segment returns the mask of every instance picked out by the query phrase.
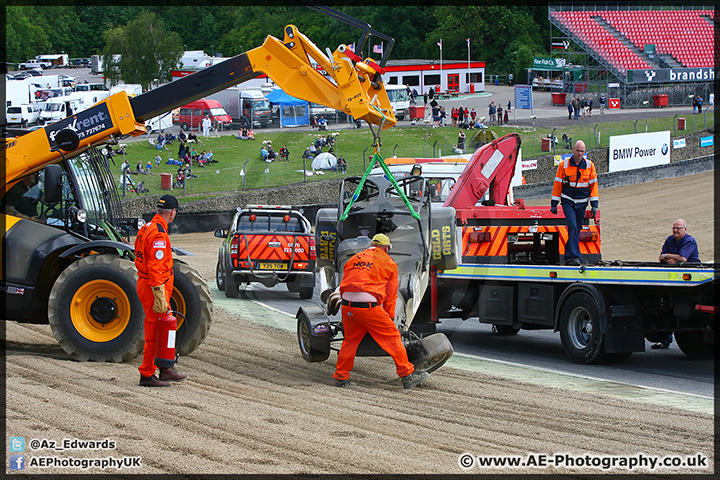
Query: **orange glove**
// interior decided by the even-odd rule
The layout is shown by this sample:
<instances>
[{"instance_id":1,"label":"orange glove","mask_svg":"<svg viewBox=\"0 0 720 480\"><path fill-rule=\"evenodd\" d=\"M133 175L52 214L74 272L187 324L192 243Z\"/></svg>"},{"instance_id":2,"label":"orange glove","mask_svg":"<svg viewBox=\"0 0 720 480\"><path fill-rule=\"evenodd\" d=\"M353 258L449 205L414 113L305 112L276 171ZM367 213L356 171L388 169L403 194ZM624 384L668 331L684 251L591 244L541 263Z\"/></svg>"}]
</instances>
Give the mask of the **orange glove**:
<instances>
[{"instance_id":1,"label":"orange glove","mask_svg":"<svg viewBox=\"0 0 720 480\"><path fill-rule=\"evenodd\" d=\"M161 286L152 286L153 293L154 297L153 312L165 314L168 310L168 307L164 286L160 285Z\"/></svg>"}]
</instances>

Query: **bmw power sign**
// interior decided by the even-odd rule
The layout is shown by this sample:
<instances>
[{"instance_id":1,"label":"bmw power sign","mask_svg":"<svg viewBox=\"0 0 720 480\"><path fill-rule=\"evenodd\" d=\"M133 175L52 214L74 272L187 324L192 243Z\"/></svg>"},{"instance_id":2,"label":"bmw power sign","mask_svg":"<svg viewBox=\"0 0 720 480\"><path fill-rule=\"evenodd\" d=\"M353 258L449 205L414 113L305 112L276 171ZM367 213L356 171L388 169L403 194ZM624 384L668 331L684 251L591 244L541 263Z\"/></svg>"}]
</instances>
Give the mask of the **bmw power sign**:
<instances>
[{"instance_id":1,"label":"bmw power sign","mask_svg":"<svg viewBox=\"0 0 720 480\"><path fill-rule=\"evenodd\" d=\"M665 131L615 136L609 138L609 172L630 170L670 163L670 131Z\"/></svg>"},{"instance_id":2,"label":"bmw power sign","mask_svg":"<svg viewBox=\"0 0 720 480\"><path fill-rule=\"evenodd\" d=\"M113 125L109 111L106 103L101 103L48 126L46 131L51 148L56 147L55 137L59 131L66 129L76 132L81 142L84 140L97 134L111 129Z\"/></svg>"}]
</instances>

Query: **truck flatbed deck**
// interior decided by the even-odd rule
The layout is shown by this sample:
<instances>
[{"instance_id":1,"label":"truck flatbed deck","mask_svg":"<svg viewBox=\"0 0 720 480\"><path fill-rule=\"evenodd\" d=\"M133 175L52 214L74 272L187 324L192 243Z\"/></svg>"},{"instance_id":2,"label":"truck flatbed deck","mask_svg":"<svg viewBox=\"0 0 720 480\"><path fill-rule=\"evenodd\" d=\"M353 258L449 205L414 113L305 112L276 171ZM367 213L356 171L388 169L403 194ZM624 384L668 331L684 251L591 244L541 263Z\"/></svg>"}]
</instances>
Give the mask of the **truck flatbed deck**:
<instances>
[{"instance_id":1,"label":"truck flatbed deck","mask_svg":"<svg viewBox=\"0 0 720 480\"><path fill-rule=\"evenodd\" d=\"M676 266L650 262L625 262L615 261L600 264L577 266L551 265L502 265L461 263L457 269L437 273L439 278L456 279L472 279L485 281L494 280L508 281L563 282L590 282L598 284L627 285L644 285L686 287L698 286L717 279L716 270L714 264L691 264Z\"/></svg>"}]
</instances>

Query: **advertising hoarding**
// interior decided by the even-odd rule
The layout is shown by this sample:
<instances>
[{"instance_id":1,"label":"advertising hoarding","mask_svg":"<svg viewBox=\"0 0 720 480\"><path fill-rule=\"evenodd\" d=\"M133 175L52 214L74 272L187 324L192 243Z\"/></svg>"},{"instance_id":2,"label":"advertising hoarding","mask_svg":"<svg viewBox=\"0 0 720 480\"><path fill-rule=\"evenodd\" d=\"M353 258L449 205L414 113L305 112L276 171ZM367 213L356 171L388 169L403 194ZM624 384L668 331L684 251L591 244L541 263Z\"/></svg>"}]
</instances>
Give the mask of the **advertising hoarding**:
<instances>
[{"instance_id":1,"label":"advertising hoarding","mask_svg":"<svg viewBox=\"0 0 720 480\"><path fill-rule=\"evenodd\" d=\"M609 140L609 147L608 168L609 172L622 171L670 163L670 131L643 133L615 136L611 136Z\"/></svg>"}]
</instances>

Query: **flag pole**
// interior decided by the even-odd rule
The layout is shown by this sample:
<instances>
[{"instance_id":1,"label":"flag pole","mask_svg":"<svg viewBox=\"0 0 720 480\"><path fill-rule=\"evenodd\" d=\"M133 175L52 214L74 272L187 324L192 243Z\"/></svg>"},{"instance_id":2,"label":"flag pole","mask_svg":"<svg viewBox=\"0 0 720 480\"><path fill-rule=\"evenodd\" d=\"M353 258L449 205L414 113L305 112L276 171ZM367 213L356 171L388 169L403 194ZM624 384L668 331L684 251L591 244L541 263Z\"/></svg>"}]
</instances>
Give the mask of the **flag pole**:
<instances>
[{"instance_id":1,"label":"flag pole","mask_svg":"<svg viewBox=\"0 0 720 480\"><path fill-rule=\"evenodd\" d=\"M470 38L467 38L468 56L468 88L470 89L469 85L472 83L471 77L470 62Z\"/></svg>"},{"instance_id":2,"label":"flag pole","mask_svg":"<svg viewBox=\"0 0 720 480\"><path fill-rule=\"evenodd\" d=\"M441 91L442 89L442 82L443 76L442 69L443 71L442 64L442 38L440 41L440 85L439 84Z\"/></svg>"}]
</instances>

